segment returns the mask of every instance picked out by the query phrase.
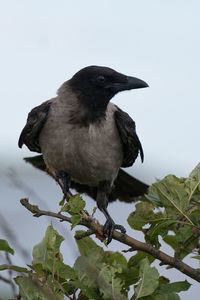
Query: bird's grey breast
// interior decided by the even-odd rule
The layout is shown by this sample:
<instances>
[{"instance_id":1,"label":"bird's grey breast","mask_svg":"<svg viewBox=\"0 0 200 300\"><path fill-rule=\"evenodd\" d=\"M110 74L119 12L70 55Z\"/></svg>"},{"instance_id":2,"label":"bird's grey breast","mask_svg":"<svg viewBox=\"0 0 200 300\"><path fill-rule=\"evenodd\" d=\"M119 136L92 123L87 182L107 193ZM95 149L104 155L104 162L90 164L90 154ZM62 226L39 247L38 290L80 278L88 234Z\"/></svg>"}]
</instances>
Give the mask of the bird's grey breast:
<instances>
[{"instance_id":1,"label":"bird's grey breast","mask_svg":"<svg viewBox=\"0 0 200 300\"><path fill-rule=\"evenodd\" d=\"M63 106L62 101L57 100L52 107L48 119L40 135L40 143L45 161L56 171L66 171L77 181L88 184L95 187L100 181L107 180L114 180L122 163L123 157L122 145L115 122L114 115L116 108L112 103L109 103L107 109L105 119L99 122L93 123L86 126L70 122L72 113L76 110L77 116L81 115L83 113L80 109L75 100L67 106L65 102L64 107Z\"/></svg>"}]
</instances>

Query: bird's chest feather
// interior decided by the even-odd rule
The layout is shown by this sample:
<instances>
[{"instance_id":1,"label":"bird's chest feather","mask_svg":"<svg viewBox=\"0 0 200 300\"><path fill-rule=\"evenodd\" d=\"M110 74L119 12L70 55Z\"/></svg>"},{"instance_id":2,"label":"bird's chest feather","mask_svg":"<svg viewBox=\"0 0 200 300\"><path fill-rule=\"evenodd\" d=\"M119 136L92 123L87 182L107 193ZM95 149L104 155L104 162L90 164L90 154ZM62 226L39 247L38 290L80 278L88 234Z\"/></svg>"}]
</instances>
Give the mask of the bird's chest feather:
<instances>
[{"instance_id":1,"label":"bird's chest feather","mask_svg":"<svg viewBox=\"0 0 200 300\"><path fill-rule=\"evenodd\" d=\"M76 180L82 183L86 183L92 185L96 185L103 180L114 180L122 163L123 158L121 141L114 120L112 111L108 111L106 119L99 123L91 124L87 126L81 126L65 121L60 118L60 123L57 118L55 125L53 118L49 118L47 126L45 126L40 138L42 150L43 154L49 165L53 167L57 171L63 170L67 172ZM45 131L45 127L49 129Z\"/></svg>"}]
</instances>

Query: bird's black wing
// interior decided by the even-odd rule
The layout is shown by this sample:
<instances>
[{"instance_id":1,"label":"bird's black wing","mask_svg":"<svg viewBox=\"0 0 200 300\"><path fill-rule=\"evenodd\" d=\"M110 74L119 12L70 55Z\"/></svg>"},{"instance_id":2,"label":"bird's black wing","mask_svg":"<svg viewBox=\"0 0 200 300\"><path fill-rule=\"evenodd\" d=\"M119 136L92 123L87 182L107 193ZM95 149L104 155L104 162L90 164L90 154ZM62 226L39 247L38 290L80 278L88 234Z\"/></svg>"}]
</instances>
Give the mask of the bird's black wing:
<instances>
[{"instance_id":1,"label":"bird's black wing","mask_svg":"<svg viewBox=\"0 0 200 300\"><path fill-rule=\"evenodd\" d=\"M132 165L135 161L137 157L139 152L140 152L141 161L143 162L144 156L142 146L138 137L136 133L136 128L135 123L128 114L119 108L117 106L117 109L115 113L115 118L117 129L118 127L119 134L121 138L123 146L124 157L121 168L122 167L127 167L132 166Z\"/></svg>"},{"instance_id":2,"label":"bird's black wing","mask_svg":"<svg viewBox=\"0 0 200 300\"><path fill-rule=\"evenodd\" d=\"M40 153L41 151L39 143L39 135L42 128L47 118L48 114L52 101L52 99L51 99L32 109L28 115L27 122L21 133L20 137L19 138L18 145L21 149L24 143L31 151Z\"/></svg>"}]
</instances>

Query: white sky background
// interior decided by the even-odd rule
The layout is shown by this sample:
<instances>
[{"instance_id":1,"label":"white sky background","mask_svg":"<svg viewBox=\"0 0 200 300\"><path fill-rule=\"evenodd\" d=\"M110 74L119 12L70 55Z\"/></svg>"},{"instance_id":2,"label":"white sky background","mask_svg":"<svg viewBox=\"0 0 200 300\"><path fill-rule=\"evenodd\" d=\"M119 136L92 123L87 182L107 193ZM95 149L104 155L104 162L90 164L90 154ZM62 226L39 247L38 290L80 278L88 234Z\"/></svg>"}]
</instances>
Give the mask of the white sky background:
<instances>
[{"instance_id":1,"label":"white sky background","mask_svg":"<svg viewBox=\"0 0 200 300\"><path fill-rule=\"evenodd\" d=\"M112 101L128 112L136 122L138 134L144 148L145 158L143 166L138 159L136 166L128 170L137 177L149 183L170 173L174 173L178 176L186 176L200 160L199 118L200 39L200 1L170 0L166 1L156 0L124 1L114 0L88 1L46 0L24 1L20 0L16 1L0 1L0 72L1 92L0 139L1 143L0 152L0 172L11 166L23 166L26 170L26 165L22 163L22 158L31 154L25 147L21 150L17 148L18 137L25 123L27 115L31 108L50 98L54 97L59 86L81 68L90 65L102 65L111 67L122 73L140 78L149 84L150 88L121 93L116 96Z\"/></svg>"},{"instance_id":2,"label":"white sky background","mask_svg":"<svg viewBox=\"0 0 200 300\"><path fill-rule=\"evenodd\" d=\"M0 3L0 37L1 41L0 56L1 103L0 136L1 144L0 155L4 165L12 159L16 162L28 152L28 150L18 151L17 146L17 140L21 130L25 123L27 115L31 108L54 96L58 87L82 67L93 64L109 66L125 74L139 77L149 83L149 89L131 91L117 95L113 100L117 104L128 111L136 122L138 134L142 142L145 154L145 161L142 166L138 160L135 168L138 175L141 179L150 182L169 173L184 176L199 162L199 86L200 20L199 16L200 6L199 1L159 1L99 1L46 1L11 1L7 0Z\"/></svg>"}]
</instances>

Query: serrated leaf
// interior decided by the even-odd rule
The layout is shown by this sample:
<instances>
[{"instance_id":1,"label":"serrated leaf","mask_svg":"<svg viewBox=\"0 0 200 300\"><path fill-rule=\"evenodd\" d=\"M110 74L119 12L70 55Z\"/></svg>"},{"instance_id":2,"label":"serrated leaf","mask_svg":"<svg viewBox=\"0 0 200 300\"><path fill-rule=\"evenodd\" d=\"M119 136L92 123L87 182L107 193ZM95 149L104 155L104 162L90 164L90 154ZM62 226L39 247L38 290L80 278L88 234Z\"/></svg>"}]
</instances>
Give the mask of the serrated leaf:
<instances>
[{"instance_id":1,"label":"serrated leaf","mask_svg":"<svg viewBox=\"0 0 200 300\"><path fill-rule=\"evenodd\" d=\"M140 267L139 274L141 279L139 283L135 289L135 294L137 298L138 299L142 297L147 296L153 294L153 293L158 286L159 284L158 280L159 278L159 274L156 268L154 267L150 267L149 263L147 258L144 258L140 263Z\"/></svg>"},{"instance_id":2,"label":"serrated leaf","mask_svg":"<svg viewBox=\"0 0 200 300\"><path fill-rule=\"evenodd\" d=\"M164 220L160 221L154 225L152 225L148 231L148 234L144 237L149 241L158 248L160 247L160 242L159 244L158 237L159 235L163 237L164 238L167 234L170 229L171 229L171 225L172 225L178 222L177 220Z\"/></svg>"},{"instance_id":3,"label":"serrated leaf","mask_svg":"<svg viewBox=\"0 0 200 300\"><path fill-rule=\"evenodd\" d=\"M163 240L175 250L176 250L176 249L178 246L177 237L173 235L169 235L165 237L164 238Z\"/></svg>"},{"instance_id":4,"label":"serrated leaf","mask_svg":"<svg viewBox=\"0 0 200 300\"><path fill-rule=\"evenodd\" d=\"M18 272L29 273L32 272L27 269L23 267L16 266L14 265L3 264L1 265L0 266L0 271L5 270L12 270Z\"/></svg>"},{"instance_id":5,"label":"serrated leaf","mask_svg":"<svg viewBox=\"0 0 200 300\"><path fill-rule=\"evenodd\" d=\"M200 225L200 210L198 209L194 210L190 215L190 218L193 223L198 226Z\"/></svg>"},{"instance_id":6,"label":"serrated leaf","mask_svg":"<svg viewBox=\"0 0 200 300\"><path fill-rule=\"evenodd\" d=\"M127 220L130 227L137 230L141 230L143 226L156 220L160 218L162 214L158 213L159 214L154 214L153 209L154 207L152 203L146 202L140 202L135 205L135 210L134 212L130 214Z\"/></svg>"},{"instance_id":7,"label":"serrated leaf","mask_svg":"<svg viewBox=\"0 0 200 300\"><path fill-rule=\"evenodd\" d=\"M184 182L180 179L173 175L167 175L163 180L159 180L155 183L153 185L155 189L156 189L160 200L165 208L166 214L167 212L167 217L175 218L184 216L191 224L191 219L190 221L188 214L187 216L188 204L188 195L185 189Z\"/></svg>"},{"instance_id":8,"label":"serrated leaf","mask_svg":"<svg viewBox=\"0 0 200 300\"><path fill-rule=\"evenodd\" d=\"M81 289L81 296L84 295L88 297L86 298L81 297L80 299L101 299L101 296L98 290L99 289L95 289L89 285L84 284L81 280L76 280L72 282L74 283L73 284L77 289ZM80 294L79 295L80 297Z\"/></svg>"},{"instance_id":9,"label":"serrated leaf","mask_svg":"<svg viewBox=\"0 0 200 300\"><path fill-rule=\"evenodd\" d=\"M163 207L163 205L160 199L157 189L154 185L151 185L148 190L148 194L144 196L148 199L148 200L156 206L161 207Z\"/></svg>"},{"instance_id":10,"label":"serrated leaf","mask_svg":"<svg viewBox=\"0 0 200 300\"><path fill-rule=\"evenodd\" d=\"M177 240L178 242L183 244L194 235L195 231L195 229L193 227L185 225L185 226L179 228L176 234Z\"/></svg>"},{"instance_id":11,"label":"serrated leaf","mask_svg":"<svg viewBox=\"0 0 200 300\"><path fill-rule=\"evenodd\" d=\"M63 237L58 234L56 230L53 229L52 225L49 225L47 229L45 235L45 236L42 241L33 248L33 265L36 264L42 264L43 268L47 270L51 271L55 270L55 263L60 259L59 254L60 256L60 251L59 251L61 243L64 239Z\"/></svg>"},{"instance_id":12,"label":"serrated leaf","mask_svg":"<svg viewBox=\"0 0 200 300\"><path fill-rule=\"evenodd\" d=\"M56 297L55 299L55 295L51 292L51 290L47 288L45 288L39 285L39 282L34 281L27 277L17 277L14 279L19 288L20 296L25 300L57 300L61 298Z\"/></svg>"},{"instance_id":13,"label":"serrated leaf","mask_svg":"<svg viewBox=\"0 0 200 300\"><path fill-rule=\"evenodd\" d=\"M140 262L145 258L147 258L149 263L151 264L155 259L154 257L149 254L146 253L142 251L138 251L137 254L136 254L129 259L128 264L129 267L137 267L139 270L140 264Z\"/></svg>"},{"instance_id":14,"label":"serrated leaf","mask_svg":"<svg viewBox=\"0 0 200 300\"><path fill-rule=\"evenodd\" d=\"M120 278L124 281L124 285L128 291L131 284L132 285L138 282L139 278L139 269L135 267L131 267L129 268L123 268L121 273L116 275Z\"/></svg>"},{"instance_id":15,"label":"serrated leaf","mask_svg":"<svg viewBox=\"0 0 200 300\"><path fill-rule=\"evenodd\" d=\"M96 255L97 256L102 255L102 256L104 255L104 251L102 247L99 246L94 242L92 238L88 237L85 237L79 240L76 239L76 242L79 249L80 254L84 256ZM80 230L75 232L77 233L75 234L79 235L84 232Z\"/></svg>"},{"instance_id":16,"label":"serrated leaf","mask_svg":"<svg viewBox=\"0 0 200 300\"><path fill-rule=\"evenodd\" d=\"M192 171L189 176L186 180L185 182L186 186L186 189L188 193L188 199L190 202L190 200L196 191L198 187L199 189L200 179L200 162Z\"/></svg>"},{"instance_id":17,"label":"serrated leaf","mask_svg":"<svg viewBox=\"0 0 200 300\"><path fill-rule=\"evenodd\" d=\"M27 265L31 270L35 271L36 274L34 275L38 274L37 275L38 278L43 277L44 277L46 272L47 271L43 270L43 268L41 264L37 264L31 265L27 264Z\"/></svg>"},{"instance_id":18,"label":"serrated leaf","mask_svg":"<svg viewBox=\"0 0 200 300\"><path fill-rule=\"evenodd\" d=\"M68 202L62 207L61 211L64 211L69 213L73 215L74 214L80 214L80 211L84 209L85 207L85 202L80 195L81 194L77 194L71 197L70 198Z\"/></svg>"},{"instance_id":19,"label":"serrated leaf","mask_svg":"<svg viewBox=\"0 0 200 300\"><path fill-rule=\"evenodd\" d=\"M160 276L159 279L159 286L163 284L166 284L170 282L171 281L167 278L163 276Z\"/></svg>"},{"instance_id":20,"label":"serrated leaf","mask_svg":"<svg viewBox=\"0 0 200 300\"><path fill-rule=\"evenodd\" d=\"M102 268L97 279L99 288L103 295L103 299L110 299L123 300L127 300L127 298L121 293L123 284L121 279L116 277L115 274L115 269L110 266L104 266L106 267Z\"/></svg>"},{"instance_id":21,"label":"serrated leaf","mask_svg":"<svg viewBox=\"0 0 200 300\"><path fill-rule=\"evenodd\" d=\"M160 290L164 293L168 294L174 292L178 293L179 292L186 291L190 288L191 284L186 280L184 281L176 282L164 284L159 287L159 291Z\"/></svg>"},{"instance_id":22,"label":"serrated leaf","mask_svg":"<svg viewBox=\"0 0 200 300\"><path fill-rule=\"evenodd\" d=\"M166 294L160 293L161 294L157 294L153 300L180 300L180 298L177 294L173 293ZM141 300L143 300L142 298Z\"/></svg>"},{"instance_id":23,"label":"serrated leaf","mask_svg":"<svg viewBox=\"0 0 200 300\"><path fill-rule=\"evenodd\" d=\"M0 251L4 251L9 252L9 253L14 254L14 250L10 247L7 241L3 239L0 239Z\"/></svg>"},{"instance_id":24,"label":"serrated leaf","mask_svg":"<svg viewBox=\"0 0 200 300\"><path fill-rule=\"evenodd\" d=\"M74 263L74 268L76 271L78 275L78 279L83 279L81 280L84 285L93 287L97 287L97 278L99 274L100 270L103 265L101 263L100 268L95 262L94 264L93 258L89 257L90 258L83 256L79 256L76 260L75 265Z\"/></svg>"},{"instance_id":25,"label":"serrated leaf","mask_svg":"<svg viewBox=\"0 0 200 300\"><path fill-rule=\"evenodd\" d=\"M81 215L75 214L71 216L71 220L72 224L71 225L71 230L79 223L81 219Z\"/></svg>"},{"instance_id":26,"label":"serrated leaf","mask_svg":"<svg viewBox=\"0 0 200 300\"><path fill-rule=\"evenodd\" d=\"M60 246L64 238L60 235L57 232L52 226L48 226L48 227L46 231L45 236L41 242L33 248L33 267L38 264L42 266L43 270L49 271L52 273L58 272L60 277L67 278L74 278L75 274L71 267L68 266L63 263L63 259L61 254L60 251Z\"/></svg>"},{"instance_id":27,"label":"serrated leaf","mask_svg":"<svg viewBox=\"0 0 200 300\"><path fill-rule=\"evenodd\" d=\"M114 265L122 265L126 266L127 264L127 262L125 256L123 255L119 252L106 251L104 254L104 261L108 264L113 266Z\"/></svg>"}]
</instances>

